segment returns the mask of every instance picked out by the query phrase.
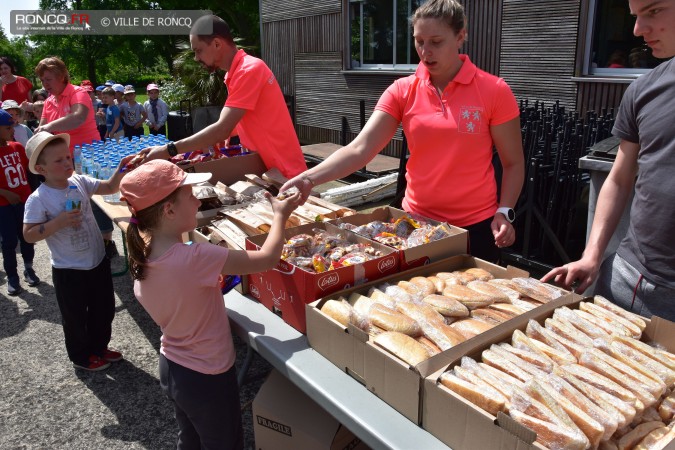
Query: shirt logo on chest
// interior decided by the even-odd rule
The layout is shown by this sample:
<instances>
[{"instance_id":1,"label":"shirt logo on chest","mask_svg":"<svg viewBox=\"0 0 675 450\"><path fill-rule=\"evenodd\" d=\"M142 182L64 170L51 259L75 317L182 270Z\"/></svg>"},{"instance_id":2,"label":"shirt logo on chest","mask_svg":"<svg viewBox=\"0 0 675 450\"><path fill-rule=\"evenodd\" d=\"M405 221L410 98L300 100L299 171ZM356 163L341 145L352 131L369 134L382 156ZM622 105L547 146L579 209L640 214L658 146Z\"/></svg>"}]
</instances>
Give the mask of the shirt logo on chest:
<instances>
[{"instance_id":1,"label":"shirt logo on chest","mask_svg":"<svg viewBox=\"0 0 675 450\"><path fill-rule=\"evenodd\" d=\"M459 133L478 134L481 132L481 127L483 112L481 107L464 106L460 108L459 129Z\"/></svg>"}]
</instances>

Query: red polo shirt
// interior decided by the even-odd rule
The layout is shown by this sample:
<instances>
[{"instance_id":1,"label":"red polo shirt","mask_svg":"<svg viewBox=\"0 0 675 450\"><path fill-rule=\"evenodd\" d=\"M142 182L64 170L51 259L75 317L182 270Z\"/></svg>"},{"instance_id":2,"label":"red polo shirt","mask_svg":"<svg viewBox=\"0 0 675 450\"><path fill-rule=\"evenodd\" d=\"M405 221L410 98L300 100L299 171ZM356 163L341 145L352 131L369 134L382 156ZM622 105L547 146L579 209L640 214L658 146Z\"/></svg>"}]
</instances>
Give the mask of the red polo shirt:
<instances>
[{"instance_id":1,"label":"red polo shirt","mask_svg":"<svg viewBox=\"0 0 675 450\"><path fill-rule=\"evenodd\" d=\"M81 104L88 108L87 118L79 127L69 130L55 130L52 134L68 133L70 136L70 150L73 150L75 145L87 144L100 138L95 119L95 112L93 108L92 102L87 92L81 87L68 84L59 96L52 95L47 98L44 103L42 118L46 119L46 123L52 122L69 114L73 105L77 104Z\"/></svg>"},{"instance_id":2,"label":"red polo shirt","mask_svg":"<svg viewBox=\"0 0 675 450\"><path fill-rule=\"evenodd\" d=\"M7 84L3 84L2 89L2 100L13 100L20 104L24 101L31 101L30 92L33 87L32 83L27 79L17 75L15 82Z\"/></svg>"},{"instance_id":3,"label":"red polo shirt","mask_svg":"<svg viewBox=\"0 0 675 450\"><path fill-rule=\"evenodd\" d=\"M226 107L245 109L246 113L236 126L242 145L259 153L268 169L275 167L286 177L290 178L306 170L306 164L280 87L273 73L262 60L246 54L243 50L239 50L235 56L224 81L228 89L228 97L225 104Z\"/></svg>"},{"instance_id":4,"label":"red polo shirt","mask_svg":"<svg viewBox=\"0 0 675 450\"><path fill-rule=\"evenodd\" d=\"M426 67L420 63L415 74L395 81L381 97L375 109L385 112L401 122L408 141L410 156L407 166L407 186L403 206L406 211L417 213L433 219L445 221L460 227L474 224L494 216L497 206L497 191L493 168L491 163L493 142L490 132L490 126L502 124L519 116L519 109L514 96L504 80L480 70L464 55L459 55L463 62L461 69L440 95L432 84Z\"/></svg>"}]
</instances>

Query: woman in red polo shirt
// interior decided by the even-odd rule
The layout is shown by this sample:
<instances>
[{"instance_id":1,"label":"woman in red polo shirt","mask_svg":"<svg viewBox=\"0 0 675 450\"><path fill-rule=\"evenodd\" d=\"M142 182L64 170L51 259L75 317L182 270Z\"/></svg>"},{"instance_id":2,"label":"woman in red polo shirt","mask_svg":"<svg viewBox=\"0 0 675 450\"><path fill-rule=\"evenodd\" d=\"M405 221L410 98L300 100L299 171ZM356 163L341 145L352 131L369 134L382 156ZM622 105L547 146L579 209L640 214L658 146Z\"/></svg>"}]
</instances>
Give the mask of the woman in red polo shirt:
<instances>
[{"instance_id":1,"label":"woman in red polo shirt","mask_svg":"<svg viewBox=\"0 0 675 450\"><path fill-rule=\"evenodd\" d=\"M11 60L7 57L2 56L0 59L0 85L1 89L0 96L0 101L9 100L13 100L20 104L25 101L30 101L31 90L33 87L32 83L27 79L23 77L15 75L16 69Z\"/></svg>"},{"instance_id":2,"label":"woman in red polo shirt","mask_svg":"<svg viewBox=\"0 0 675 450\"><path fill-rule=\"evenodd\" d=\"M521 138L518 105L508 85L501 79L480 70L465 56L458 53L466 38L464 10L457 0L429 0L416 10L412 18L415 43L420 62L414 75L396 80L383 94L367 124L354 141L336 152L323 162L290 180L282 187L282 191L292 186L297 186L306 198L314 185L346 176L363 167L390 141L401 123L408 141L410 154L406 174L407 186L402 205L406 211L468 229L470 234L470 253L480 258L495 261L499 258L499 248L512 245L515 240L515 231L511 223L514 216L513 208L520 194L524 177L524 160ZM499 201L492 163L492 146L496 146L504 170Z\"/></svg>"}]
</instances>

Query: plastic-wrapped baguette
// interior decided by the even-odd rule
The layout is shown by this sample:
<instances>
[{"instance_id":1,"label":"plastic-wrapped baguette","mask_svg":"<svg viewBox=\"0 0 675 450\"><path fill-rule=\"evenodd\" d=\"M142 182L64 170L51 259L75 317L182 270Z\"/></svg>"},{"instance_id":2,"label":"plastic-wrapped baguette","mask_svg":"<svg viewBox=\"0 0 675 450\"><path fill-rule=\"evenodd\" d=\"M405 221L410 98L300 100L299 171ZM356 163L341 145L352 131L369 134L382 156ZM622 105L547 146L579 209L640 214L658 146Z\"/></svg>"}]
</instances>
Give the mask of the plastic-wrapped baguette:
<instances>
[{"instance_id":1,"label":"plastic-wrapped baguette","mask_svg":"<svg viewBox=\"0 0 675 450\"><path fill-rule=\"evenodd\" d=\"M613 336L612 340L620 342L642 353L646 356L656 361L671 370L675 370L675 356L671 353L651 347L647 344L635 339L631 339L620 336Z\"/></svg>"},{"instance_id":2,"label":"plastic-wrapped baguette","mask_svg":"<svg viewBox=\"0 0 675 450\"><path fill-rule=\"evenodd\" d=\"M647 356L633 347L630 347L615 336L610 343L610 349L612 356L633 367L640 372L643 366L655 373L664 381L666 385L671 386L675 381L675 372L659 362Z\"/></svg>"},{"instance_id":3,"label":"plastic-wrapped baguette","mask_svg":"<svg viewBox=\"0 0 675 450\"><path fill-rule=\"evenodd\" d=\"M383 305L377 303L371 306L369 315L371 323L379 327L388 331L394 331L415 337L421 335L421 329L418 323L409 317Z\"/></svg>"},{"instance_id":4,"label":"plastic-wrapped baguette","mask_svg":"<svg viewBox=\"0 0 675 450\"><path fill-rule=\"evenodd\" d=\"M550 409L557 417L562 425L574 431L580 441L585 441L585 448L590 447L590 439L562 406L540 383L533 379L526 384L527 391L532 397L540 402ZM573 407L572 410L576 415L577 421L583 425L592 435L594 443L599 442L603 430L600 425L577 408ZM583 416L583 420L579 419Z\"/></svg>"},{"instance_id":5,"label":"plastic-wrapped baguette","mask_svg":"<svg viewBox=\"0 0 675 450\"><path fill-rule=\"evenodd\" d=\"M512 336L512 345L516 348L518 348L536 353L543 357L552 364L566 364L575 363L578 361L570 354L561 352L541 342L534 339L531 339L520 330L515 330Z\"/></svg>"},{"instance_id":6,"label":"plastic-wrapped baguette","mask_svg":"<svg viewBox=\"0 0 675 450\"><path fill-rule=\"evenodd\" d=\"M494 389L489 389L484 386L478 386L475 384L464 380L449 372L444 372L439 379L440 383L446 387L472 403L494 415L501 411L505 411L506 400L501 394Z\"/></svg>"},{"instance_id":7,"label":"plastic-wrapped baguette","mask_svg":"<svg viewBox=\"0 0 675 450\"><path fill-rule=\"evenodd\" d=\"M444 316L449 317L454 317L459 318L464 317L468 317L470 313L468 308L463 304L456 300L448 297L436 294L428 295L423 298L423 303L427 303Z\"/></svg>"},{"instance_id":8,"label":"plastic-wrapped baguette","mask_svg":"<svg viewBox=\"0 0 675 450\"><path fill-rule=\"evenodd\" d=\"M620 438L618 445L618 450L631 450L642 440L653 431L662 428L667 428L661 421L652 421L643 423L637 426L627 434Z\"/></svg>"},{"instance_id":9,"label":"plastic-wrapped baguette","mask_svg":"<svg viewBox=\"0 0 675 450\"><path fill-rule=\"evenodd\" d=\"M551 450L585 450L587 441L580 441L577 433L564 426L542 420L519 411L511 411L510 414L513 419L537 433L537 441Z\"/></svg>"},{"instance_id":10,"label":"plastic-wrapped baguette","mask_svg":"<svg viewBox=\"0 0 675 450\"><path fill-rule=\"evenodd\" d=\"M430 306L425 304L403 303L399 303L396 310L413 319L419 325L424 336L430 340L443 351L448 349L464 341L464 337L449 326L445 325L443 318L439 313Z\"/></svg>"},{"instance_id":11,"label":"plastic-wrapped baguette","mask_svg":"<svg viewBox=\"0 0 675 450\"><path fill-rule=\"evenodd\" d=\"M479 378L489 384L494 388L501 392L506 398L508 400L506 409L508 410L509 408L510 399L516 389L521 389L524 387L519 386L505 378L496 376L484 367L471 358L467 357L462 357L461 362L461 367L472 373L475 377Z\"/></svg>"},{"instance_id":12,"label":"plastic-wrapped baguette","mask_svg":"<svg viewBox=\"0 0 675 450\"><path fill-rule=\"evenodd\" d=\"M578 309L573 312L610 335L616 334L628 337L633 337L631 330L624 326L620 323L607 321L585 310ZM616 317L620 319L617 315Z\"/></svg>"},{"instance_id":13,"label":"plastic-wrapped baguette","mask_svg":"<svg viewBox=\"0 0 675 450\"><path fill-rule=\"evenodd\" d=\"M551 331L542 326L537 322L531 319L528 323L525 334L529 337L533 339L544 343L565 355L572 357L576 361L576 357L564 346L559 342Z\"/></svg>"},{"instance_id":14,"label":"plastic-wrapped baguette","mask_svg":"<svg viewBox=\"0 0 675 450\"><path fill-rule=\"evenodd\" d=\"M594 424L590 421L587 425L576 422L577 418L581 421L586 421L585 416L576 412L575 407L582 411L585 415L591 418L602 427L602 431L600 440L608 440L617 431L619 418L601 408L586 397L583 393L566 381L556 375L552 374L542 380L542 386L556 399L588 437L592 444L595 442ZM616 416L620 416L617 411Z\"/></svg>"},{"instance_id":15,"label":"plastic-wrapped baguette","mask_svg":"<svg viewBox=\"0 0 675 450\"><path fill-rule=\"evenodd\" d=\"M608 300L602 296L596 295L593 303L618 315L628 320L636 325L642 332L646 327L646 323L641 317L622 308L612 303Z\"/></svg>"},{"instance_id":16,"label":"plastic-wrapped baguette","mask_svg":"<svg viewBox=\"0 0 675 450\"><path fill-rule=\"evenodd\" d=\"M512 346L507 343L501 343L499 347L513 354L517 357L545 372L548 373L552 372L554 364L550 359L530 350L525 350Z\"/></svg>"},{"instance_id":17,"label":"plastic-wrapped baguette","mask_svg":"<svg viewBox=\"0 0 675 450\"><path fill-rule=\"evenodd\" d=\"M594 349L592 349L580 355L579 364L598 374L602 375L613 381L618 385L633 393L636 398L643 403L645 408L647 408L655 404L658 398L651 394L639 380L633 380L623 374L596 355Z\"/></svg>"},{"instance_id":18,"label":"plastic-wrapped baguette","mask_svg":"<svg viewBox=\"0 0 675 450\"><path fill-rule=\"evenodd\" d=\"M635 323L620 315L595 303L585 302L580 302L579 309L595 316L609 324L619 325L629 331L631 338L640 339L643 329ZM639 319L641 323L645 322Z\"/></svg>"},{"instance_id":19,"label":"plastic-wrapped baguette","mask_svg":"<svg viewBox=\"0 0 675 450\"><path fill-rule=\"evenodd\" d=\"M401 333L388 331L378 334L374 339L374 343L385 349L410 365L414 366L429 358L430 355L424 346L411 337Z\"/></svg>"},{"instance_id":20,"label":"plastic-wrapped baguette","mask_svg":"<svg viewBox=\"0 0 675 450\"><path fill-rule=\"evenodd\" d=\"M566 307L562 307L556 309L553 315L553 318L567 323L578 330L585 335L592 339L600 337L604 338L608 337L608 333L594 324L588 321L584 318L578 315L570 309Z\"/></svg>"}]
</instances>

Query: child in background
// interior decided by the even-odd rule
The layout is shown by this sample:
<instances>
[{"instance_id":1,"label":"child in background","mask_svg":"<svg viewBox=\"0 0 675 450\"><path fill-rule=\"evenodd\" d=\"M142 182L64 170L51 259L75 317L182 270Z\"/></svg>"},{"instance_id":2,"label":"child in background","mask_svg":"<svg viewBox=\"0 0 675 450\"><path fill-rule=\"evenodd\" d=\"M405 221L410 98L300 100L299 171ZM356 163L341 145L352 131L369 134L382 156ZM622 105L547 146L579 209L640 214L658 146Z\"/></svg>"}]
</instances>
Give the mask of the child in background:
<instances>
[{"instance_id":1,"label":"child in background","mask_svg":"<svg viewBox=\"0 0 675 450\"><path fill-rule=\"evenodd\" d=\"M96 98L95 106L96 116L96 121L101 140L103 140L107 131L106 126L105 111L107 107L103 102L102 92L106 86L102 85L95 88ZM103 114L99 114L100 111Z\"/></svg>"},{"instance_id":2,"label":"child in background","mask_svg":"<svg viewBox=\"0 0 675 450\"><path fill-rule=\"evenodd\" d=\"M115 300L110 266L110 262L106 256L102 237L91 209L90 197L95 194L109 195L117 192L124 173L118 169L109 180L103 181L74 173L72 157L69 149L70 137L67 133L55 135L46 132L39 132L27 143L26 152L30 171L44 176L45 180L29 197L25 207L23 233L27 242L34 243L45 239L50 251L54 289L61 314L67 352L75 368L91 371L98 371L108 368L111 362L122 360L122 354L108 347L115 311ZM66 212L66 201L76 193L81 201L80 207ZM130 155L122 159L119 167L124 167L134 156Z\"/></svg>"},{"instance_id":3,"label":"child in background","mask_svg":"<svg viewBox=\"0 0 675 450\"><path fill-rule=\"evenodd\" d=\"M168 117L168 107L166 103L159 98L159 87L153 83L148 85L146 90L149 98L144 104L143 106L146 112L147 118L146 123L149 128L149 133L152 135L166 135L166 129L165 125Z\"/></svg>"},{"instance_id":4,"label":"child in background","mask_svg":"<svg viewBox=\"0 0 675 450\"><path fill-rule=\"evenodd\" d=\"M29 125L29 126L33 132L38 128L39 124L42 114L44 106L44 100L36 100L32 105L32 114L35 118Z\"/></svg>"},{"instance_id":5,"label":"child in background","mask_svg":"<svg viewBox=\"0 0 675 450\"><path fill-rule=\"evenodd\" d=\"M5 110L0 110L0 165L3 169L0 178L0 236L2 240L3 267L8 279L7 293L11 296L18 295L22 290L20 283L17 266L16 247L19 242L24 265L24 278L30 287L41 283L32 266L34 257L34 244L26 242L23 236L22 227L25 204L31 192L26 173L29 163L23 146L16 142L11 142L14 122L11 115Z\"/></svg>"},{"instance_id":6,"label":"child in background","mask_svg":"<svg viewBox=\"0 0 675 450\"><path fill-rule=\"evenodd\" d=\"M102 92L103 102L106 106L105 112L99 111L96 113L100 115L104 113L106 120L106 132L103 139L108 138L119 140L124 134L123 126L122 126L119 107L115 103L115 92L112 88L106 87Z\"/></svg>"},{"instance_id":7,"label":"child in background","mask_svg":"<svg viewBox=\"0 0 675 450\"><path fill-rule=\"evenodd\" d=\"M124 86L116 83L112 87L114 94L115 99L115 103L119 108L124 102Z\"/></svg>"},{"instance_id":8,"label":"child in background","mask_svg":"<svg viewBox=\"0 0 675 450\"><path fill-rule=\"evenodd\" d=\"M125 102L120 106L120 110L123 122L124 135L127 139L131 140L133 136L144 136L144 131L143 124L147 116L145 110L142 105L136 102L136 95L134 87L131 84L124 87L124 94Z\"/></svg>"},{"instance_id":9,"label":"child in background","mask_svg":"<svg viewBox=\"0 0 675 450\"><path fill-rule=\"evenodd\" d=\"M127 234L131 275L134 280L134 294L162 331L159 367L161 388L173 403L179 427L179 448L243 449L243 441L240 403L234 363L235 353L228 319L218 279L221 274L245 274L270 269L278 262L284 242L284 225L291 212L298 206L300 197L297 193L282 201L270 198L274 212L273 224L261 251L232 250L211 244L184 244L181 235L197 226L196 215L200 202L192 193L192 185L210 179L211 173L187 173L168 161L154 160L140 166L123 179L119 190L127 202L132 215Z\"/></svg>"},{"instance_id":10,"label":"child in background","mask_svg":"<svg viewBox=\"0 0 675 450\"><path fill-rule=\"evenodd\" d=\"M13 140L20 143L25 148L28 139L33 136L32 130L21 122L23 122L24 113L17 102L13 100L7 100L2 103L2 109L10 114L14 123L14 136Z\"/></svg>"}]
</instances>

